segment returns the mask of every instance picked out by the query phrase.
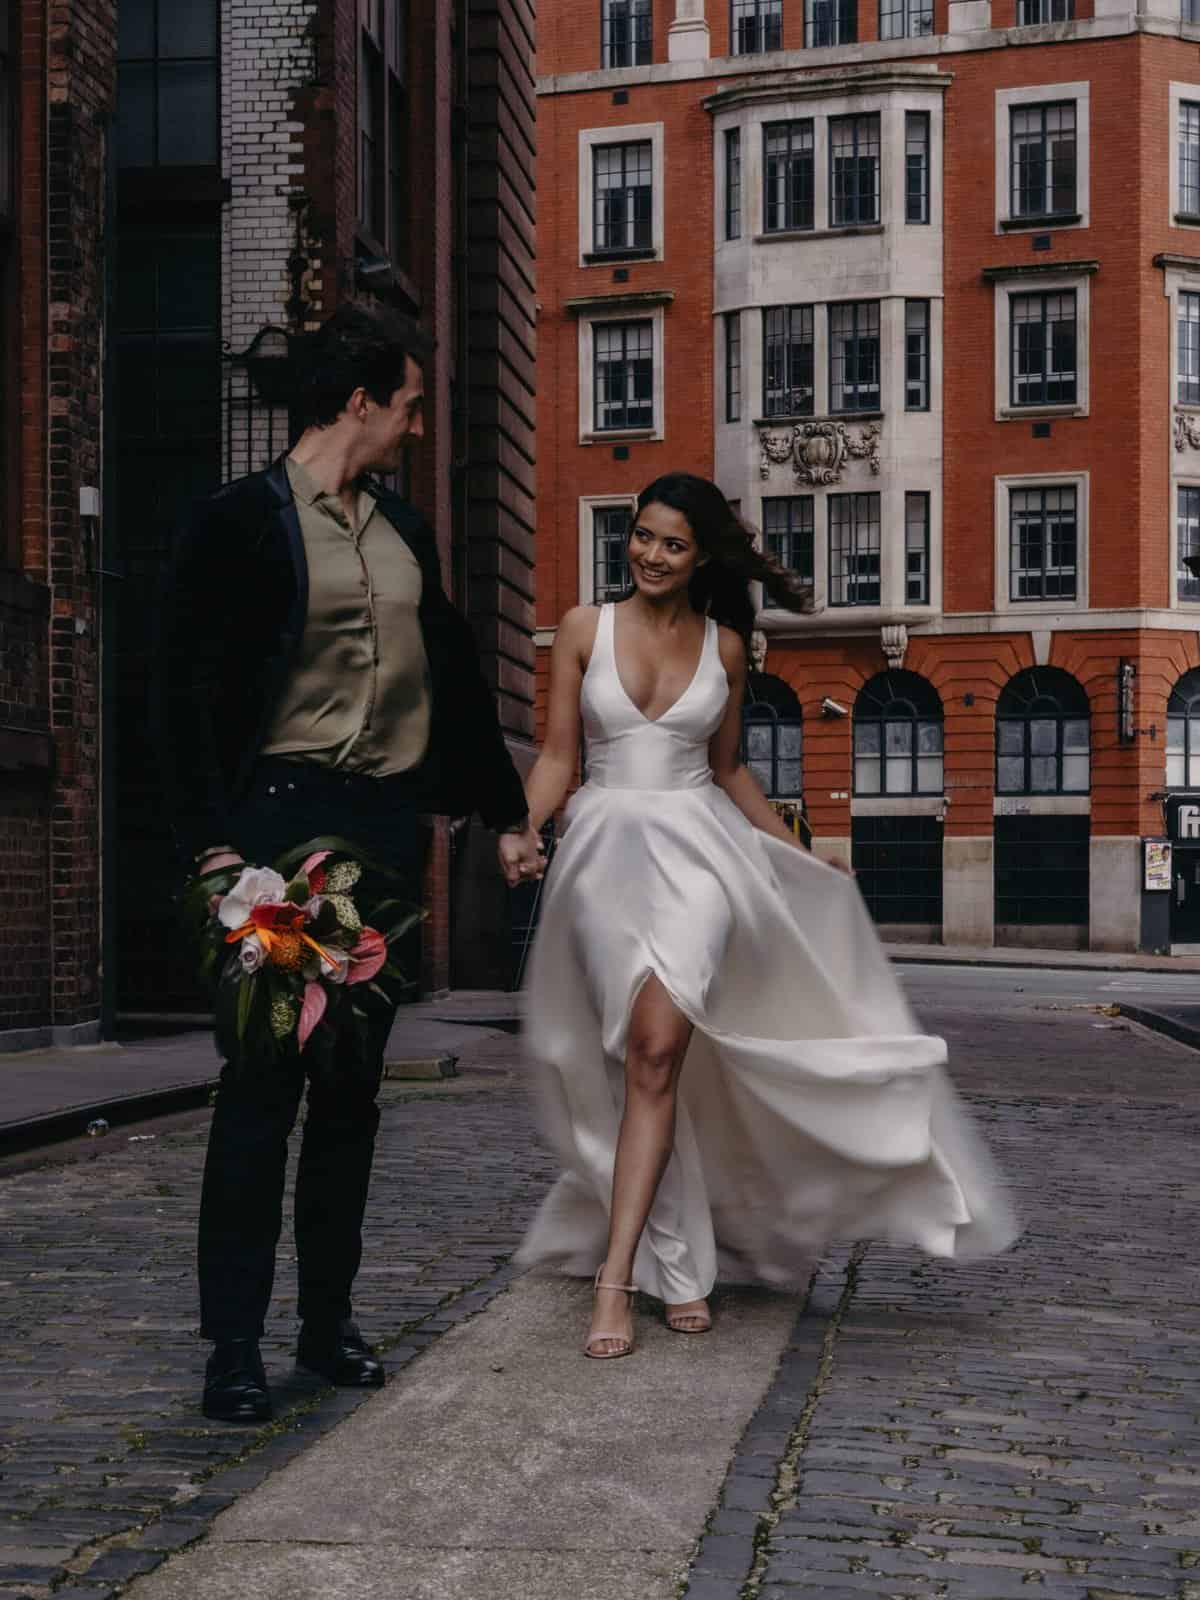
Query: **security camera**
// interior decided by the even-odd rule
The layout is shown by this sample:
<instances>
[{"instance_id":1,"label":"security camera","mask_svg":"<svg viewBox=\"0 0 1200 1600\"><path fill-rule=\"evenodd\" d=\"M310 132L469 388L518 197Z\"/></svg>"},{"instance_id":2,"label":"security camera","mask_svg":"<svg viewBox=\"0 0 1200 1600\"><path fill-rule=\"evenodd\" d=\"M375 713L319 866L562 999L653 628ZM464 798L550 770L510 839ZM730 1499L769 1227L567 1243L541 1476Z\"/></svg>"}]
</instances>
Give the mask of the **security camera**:
<instances>
[{"instance_id":1,"label":"security camera","mask_svg":"<svg viewBox=\"0 0 1200 1600\"><path fill-rule=\"evenodd\" d=\"M828 696L823 698L820 709L822 716L830 718L843 718L849 715L849 708Z\"/></svg>"}]
</instances>

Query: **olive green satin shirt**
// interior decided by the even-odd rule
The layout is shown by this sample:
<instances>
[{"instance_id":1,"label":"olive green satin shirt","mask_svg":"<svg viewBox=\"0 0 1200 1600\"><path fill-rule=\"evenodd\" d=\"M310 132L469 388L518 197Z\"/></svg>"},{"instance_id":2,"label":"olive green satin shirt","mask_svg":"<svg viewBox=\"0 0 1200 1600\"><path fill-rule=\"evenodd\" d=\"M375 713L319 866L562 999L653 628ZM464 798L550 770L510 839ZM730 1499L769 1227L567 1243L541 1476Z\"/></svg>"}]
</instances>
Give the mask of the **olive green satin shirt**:
<instances>
[{"instance_id":1,"label":"olive green satin shirt","mask_svg":"<svg viewBox=\"0 0 1200 1600\"><path fill-rule=\"evenodd\" d=\"M286 468L300 522L308 566L309 596L306 625L297 660L263 746L263 754L291 757L381 778L411 769L423 759L429 738L430 700L428 666L418 614L423 580L417 560L366 489L360 489L352 523L337 496L320 491L304 467L288 457Z\"/></svg>"}]
</instances>

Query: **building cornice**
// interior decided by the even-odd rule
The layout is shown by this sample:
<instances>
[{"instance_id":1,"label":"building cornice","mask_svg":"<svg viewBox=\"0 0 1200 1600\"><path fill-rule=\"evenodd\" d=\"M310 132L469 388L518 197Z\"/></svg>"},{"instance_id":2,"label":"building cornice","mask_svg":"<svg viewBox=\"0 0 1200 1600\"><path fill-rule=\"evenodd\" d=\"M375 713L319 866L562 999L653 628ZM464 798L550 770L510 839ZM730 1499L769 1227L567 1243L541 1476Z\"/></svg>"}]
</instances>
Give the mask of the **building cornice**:
<instances>
[{"instance_id":1,"label":"building cornice","mask_svg":"<svg viewBox=\"0 0 1200 1600\"><path fill-rule=\"evenodd\" d=\"M785 101L791 102L842 96L930 90L945 93L953 80L953 74L942 70L935 65L922 63L906 67L887 64L850 66L815 73L811 70L764 74L716 91L702 101L702 107L712 115L757 104Z\"/></svg>"},{"instance_id":2,"label":"building cornice","mask_svg":"<svg viewBox=\"0 0 1200 1600\"><path fill-rule=\"evenodd\" d=\"M1092 275L1099 271L1100 263L1096 260L1056 261L1052 260L1044 262L1011 264L983 267L981 274L983 280L991 282L1038 277L1062 277Z\"/></svg>"},{"instance_id":3,"label":"building cornice","mask_svg":"<svg viewBox=\"0 0 1200 1600\"><path fill-rule=\"evenodd\" d=\"M633 311L667 305L674 301L676 291L665 289L622 292L570 297L563 302L563 308L567 313L575 316L596 311Z\"/></svg>"},{"instance_id":4,"label":"building cornice","mask_svg":"<svg viewBox=\"0 0 1200 1600\"><path fill-rule=\"evenodd\" d=\"M1162 252L1155 255L1152 259L1152 264L1158 269L1200 273L1200 256L1169 252Z\"/></svg>"}]
</instances>

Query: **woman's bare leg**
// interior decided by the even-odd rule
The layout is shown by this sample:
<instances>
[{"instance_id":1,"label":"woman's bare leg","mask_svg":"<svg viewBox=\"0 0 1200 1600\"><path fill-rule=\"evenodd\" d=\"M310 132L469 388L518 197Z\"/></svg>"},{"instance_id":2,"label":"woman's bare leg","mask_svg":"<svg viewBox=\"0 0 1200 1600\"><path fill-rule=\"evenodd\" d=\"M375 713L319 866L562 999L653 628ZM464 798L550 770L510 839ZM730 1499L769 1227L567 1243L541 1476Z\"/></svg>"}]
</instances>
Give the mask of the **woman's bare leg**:
<instances>
[{"instance_id":1,"label":"woman's bare leg","mask_svg":"<svg viewBox=\"0 0 1200 1600\"><path fill-rule=\"evenodd\" d=\"M602 1283L625 1284L631 1281L634 1256L674 1144L678 1081L693 1026L676 1007L657 977L652 974L640 990L631 1015L625 1062L625 1104L616 1151L607 1253L601 1276ZM596 1295L590 1338L600 1354L608 1348L603 1341L626 1342L633 1336L629 1297L602 1291Z\"/></svg>"}]
</instances>

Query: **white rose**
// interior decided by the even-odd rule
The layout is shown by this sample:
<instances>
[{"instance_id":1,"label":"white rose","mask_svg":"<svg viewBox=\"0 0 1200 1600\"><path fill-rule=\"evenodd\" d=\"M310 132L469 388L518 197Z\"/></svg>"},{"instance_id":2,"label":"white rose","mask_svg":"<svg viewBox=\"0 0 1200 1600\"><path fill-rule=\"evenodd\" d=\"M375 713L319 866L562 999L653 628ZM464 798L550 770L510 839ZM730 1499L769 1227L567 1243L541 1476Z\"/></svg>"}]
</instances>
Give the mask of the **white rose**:
<instances>
[{"instance_id":1,"label":"white rose","mask_svg":"<svg viewBox=\"0 0 1200 1600\"><path fill-rule=\"evenodd\" d=\"M218 912L218 919L226 928L237 929L248 921L252 908L262 904L278 904L283 902L287 886L280 874L269 868L246 867L237 882L221 902Z\"/></svg>"},{"instance_id":2,"label":"white rose","mask_svg":"<svg viewBox=\"0 0 1200 1600\"><path fill-rule=\"evenodd\" d=\"M239 959L243 972L250 974L257 972L265 960L265 949L257 935L248 935L241 941L239 951Z\"/></svg>"}]
</instances>

